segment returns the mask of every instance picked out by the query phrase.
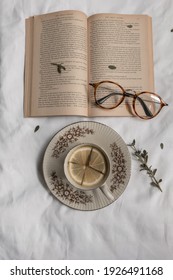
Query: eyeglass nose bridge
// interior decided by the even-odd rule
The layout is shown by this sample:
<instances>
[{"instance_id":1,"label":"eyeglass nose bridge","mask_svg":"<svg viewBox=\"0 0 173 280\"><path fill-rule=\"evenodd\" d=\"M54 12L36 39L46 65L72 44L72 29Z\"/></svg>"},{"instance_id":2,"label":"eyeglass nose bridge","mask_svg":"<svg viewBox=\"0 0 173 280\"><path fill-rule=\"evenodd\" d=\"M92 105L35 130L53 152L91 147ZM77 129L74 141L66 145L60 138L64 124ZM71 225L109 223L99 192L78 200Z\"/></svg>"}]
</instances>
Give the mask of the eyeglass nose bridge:
<instances>
[{"instance_id":1,"label":"eyeglass nose bridge","mask_svg":"<svg viewBox=\"0 0 173 280\"><path fill-rule=\"evenodd\" d=\"M127 97L135 98L137 95L136 91L135 91L131 89L127 89L124 91L124 95Z\"/></svg>"}]
</instances>

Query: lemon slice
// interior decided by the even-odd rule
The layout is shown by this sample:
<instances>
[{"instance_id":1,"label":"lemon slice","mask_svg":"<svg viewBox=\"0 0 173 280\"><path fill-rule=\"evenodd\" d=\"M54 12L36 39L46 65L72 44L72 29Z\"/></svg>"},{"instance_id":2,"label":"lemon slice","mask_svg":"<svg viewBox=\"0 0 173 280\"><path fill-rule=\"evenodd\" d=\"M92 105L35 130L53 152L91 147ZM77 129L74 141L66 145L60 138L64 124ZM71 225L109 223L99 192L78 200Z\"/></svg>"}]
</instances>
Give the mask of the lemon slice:
<instances>
[{"instance_id":1,"label":"lemon slice","mask_svg":"<svg viewBox=\"0 0 173 280\"><path fill-rule=\"evenodd\" d=\"M105 157L103 155L98 149L94 148L93 147L89 163L89 166L98 171L104 174L106 171L106 164Z\"/></svg>"},{"instance_id":2,"label":"lemon slice","mask_svg":"<svg viewBox=\"0 0 173 280\"><path fill-rule=\"evenodd\" d=\"M82 182L83 180L86 167L86 165L90 156L92 148L91 146L84 146L74 151L69 159L69 173L71 177L77 184L82 185Z\"/></svg>"},{"instance_id":3,"label":"lemon slice","mask_svg":"<svg viewBox=\"0 0 173 280\"><path fill-rule=\"evenodd\" d=\"M74 151L70 157L68 161L68 169L72 180L79 185L83 187L93 187L98 186L101 181L103 181L104 175L106 172L106 161L104 155L97 148L90 146L85 145L79 148Z\"/></svg>"},{"instance_id":4,"label":"lemon slice","mask_svg":"<svg viewBox=\"0 0 173 280\"><path fill-rule=\"evenodd\" d=\"M104 175L101 173L89 167L86 167L83 180L82 185L84 187L90 187L94 186L93 187L99 184L103 179Z\"/></svg>"},{"instance_id":5,"label":"lemon slice","mask_svg":"<svg viewBox=\"0 0 173 280\"><path fill-rule=\"evenodd\" d=\"M69 159L69 162L72 162L78 164L82 166L84 165L85 166L91 152L92 147L90 146L85 146L81 147L75 151L73 153Z\"/></svg>"},{"instance_id":6,"label":"lemon slice","mask_svg":"<svg viewBox=\"0 0 173 280\"><path fill-rule=\"evenodd\" d=\"M81 185L84 177L85 169L85 165L81 165L71 162L73 163L69 162L68 166L70 175L73 181L74 180L77 184Z\"/></svg>"}]
</instances>

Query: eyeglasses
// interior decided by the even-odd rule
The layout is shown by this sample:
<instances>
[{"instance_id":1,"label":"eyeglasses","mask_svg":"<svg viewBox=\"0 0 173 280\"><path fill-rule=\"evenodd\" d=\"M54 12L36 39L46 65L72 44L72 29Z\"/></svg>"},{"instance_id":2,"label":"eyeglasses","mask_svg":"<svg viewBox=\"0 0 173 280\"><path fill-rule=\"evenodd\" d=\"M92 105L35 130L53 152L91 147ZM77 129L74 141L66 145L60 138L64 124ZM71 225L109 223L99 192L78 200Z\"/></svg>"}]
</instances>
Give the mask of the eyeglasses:
<instances>
[{"instance_id":1,"label":"eyeglasses","mask_svg":"<svg viewBox=\"0 0 173 280\"><path fill-rule=\"evenodd\" d=\"M90 85L94 87L94 96L96 105L104 109L114 109L120 105L126 97L133 98L133 100L132 104L134 112L139 118L144 119L150 119L156 116L161 110L164 106L168 106L168 105L158 94L150 92L145 91L137 93L134 91L130 89L126 89L126 90L121 86L118 84L112 81L100 81L102 82L94 83L89 83Z\"/></svg>"}]
</instances>

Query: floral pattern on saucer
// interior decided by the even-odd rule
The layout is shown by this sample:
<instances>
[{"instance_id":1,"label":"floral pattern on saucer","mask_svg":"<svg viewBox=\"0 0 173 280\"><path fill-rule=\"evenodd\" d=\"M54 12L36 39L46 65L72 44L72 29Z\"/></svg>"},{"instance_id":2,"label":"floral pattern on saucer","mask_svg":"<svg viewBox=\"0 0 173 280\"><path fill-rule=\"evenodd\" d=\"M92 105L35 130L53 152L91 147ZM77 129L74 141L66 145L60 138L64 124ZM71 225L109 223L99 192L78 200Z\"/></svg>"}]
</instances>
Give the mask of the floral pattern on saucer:
<instances>
[{"instance_id":1,"label":"floral pattern on saucer","mask_svg":"<svg viewBox=\"0 0 173 280\"><path fill-rule=\"evenodd\" d=\"M58 138L58 139L53 149L52 157L58 158L62 152L66 151L66 149L70 146L68 145L76 141L81 137L84 137L89 134L93 134L94 133L93 129L90 129L85 127L81 127L78 125L77 127L73 127L71 128Z\"/></svg>"},{"instance_id":2,"label":"floral pattern on saucer","mask_svg":"<svg viewBox=\"0 0 173 280\"><path fill-rule=\"evenodd\" d=\"M110 187L111 192L115 191L120 185L125 183L125 180L127 175L127 171L126 160L125 160L123 152L122 152L120 147L117 146L116 142L115 142L110 145L111 149L111 155L113 163L112 168L112 175L111 183L112 183Z\"/></svg>"},{"instance_id":3,"label":"floral pattern on saucer","mask_svg":"<svg viewBox=\"0 0 173 280\"><path fill-rule=\"evenodd\" d=\"M80 204L86 204L90 202L92 202L92 195L87 195L86 192L75 189L68 184L69 183L64 183L62 179L58 177L55 171L53 171L51 175L51 185L53 185L52 191L59 197L65 199L63 200L67 200L71 205L71 203Z\"/></svg>"}]
</instances>

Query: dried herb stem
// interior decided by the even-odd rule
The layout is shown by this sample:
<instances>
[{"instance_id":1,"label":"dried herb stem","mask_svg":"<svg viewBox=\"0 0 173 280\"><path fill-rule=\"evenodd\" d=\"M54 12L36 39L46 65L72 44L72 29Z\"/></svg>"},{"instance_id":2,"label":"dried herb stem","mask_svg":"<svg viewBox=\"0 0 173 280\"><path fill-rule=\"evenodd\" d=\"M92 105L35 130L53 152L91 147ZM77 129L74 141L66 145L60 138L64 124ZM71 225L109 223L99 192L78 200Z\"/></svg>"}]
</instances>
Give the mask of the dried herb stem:
<instances>
[{"instance_id":1,"label":"dried herb stem","mask_svg":"<svg viewBox=\"0 0 173 280\"><path fill-rule=\"evenodd\" d=\"M148 166L148 152L145 150L142 151L137 149L135 145L136 140L132 140L134 141L130 144L128 144L129 148L130 146L134 152L133 154L137 159L140 163L140 171L146 171L149 176L151 180L151 182L150 184L155 187L157 187L162 193L162 190L160 186L160 184L162 181L162 179L157 180L155 176L157 169L152 169L152 166Z\"/></svg>"}]
</instances>

